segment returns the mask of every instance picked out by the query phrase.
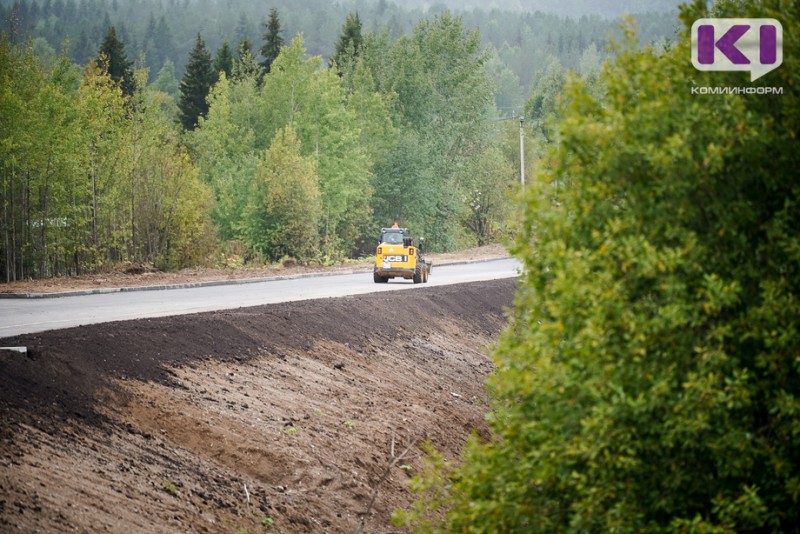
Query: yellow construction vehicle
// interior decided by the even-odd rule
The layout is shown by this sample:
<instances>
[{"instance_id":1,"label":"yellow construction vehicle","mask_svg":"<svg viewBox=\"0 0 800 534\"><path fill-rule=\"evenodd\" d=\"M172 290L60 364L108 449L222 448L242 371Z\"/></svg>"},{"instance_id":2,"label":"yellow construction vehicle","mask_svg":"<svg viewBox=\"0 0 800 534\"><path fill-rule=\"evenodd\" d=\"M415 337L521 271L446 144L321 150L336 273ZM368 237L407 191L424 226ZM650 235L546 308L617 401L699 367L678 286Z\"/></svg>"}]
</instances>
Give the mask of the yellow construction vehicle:
<instances>
[{"instance_id":1,"label":"yellow construction vehicle","mask_svg":"<svg viewBox=\"0 0 800 534\"><path fill-rule=\"evenodd\" d=\"M406 279L412 279L414 283L426 283L432 266L432 262L426 262L424 258L424 238L419 238L417 248L413 244L413 238L409 236L407 228L400 228L396 226L391 228L382 228L380 242L376 250L376 261L373 273L375 283L386 283L389 279L398 277Z\"/></svg>"}]
</instances>

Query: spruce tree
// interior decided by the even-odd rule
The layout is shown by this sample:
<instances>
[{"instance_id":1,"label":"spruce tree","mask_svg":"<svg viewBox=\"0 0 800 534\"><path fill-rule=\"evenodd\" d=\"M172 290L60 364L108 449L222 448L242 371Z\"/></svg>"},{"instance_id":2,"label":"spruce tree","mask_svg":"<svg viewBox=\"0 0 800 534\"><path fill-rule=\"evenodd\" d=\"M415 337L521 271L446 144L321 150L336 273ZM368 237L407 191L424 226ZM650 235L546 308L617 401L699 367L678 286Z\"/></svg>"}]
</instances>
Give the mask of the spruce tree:
<instances>
[{"instance_id":1,"label":"spruce tree","mask_svg":"<svg viewBox=\"0 0 800 534\"><path fill-rule=\"evenodd\" d=\"M352 66L356 63L363 40L361 30L362 26L359 17L357 13L352 13L347 15L340 38L336 45L334 54L330 61L330 66L336 68L340 76Z\"/></svg>"},{"instance_id":2,"label":"spruce tree","mask_svg":"<svg viewBox=\"0 0 800 534\"><path fill-rule=\"evenodd\" d=\"M234 60L233 52L227 39L225 39L221 47L216 52L213 66L215 79L218 79L220 72L224 72L227 78L230 78L233 70Z\"/></svg>"},{"instance_id":3,"label":"spruce tree","mask_svg":"<svg viewBox=\"0 0 800 534\"><path fill-rule=\"evenodd\" d=\"M269 73L271 68L272 63L278 56L284 43L284 38L280 35L281 29L279 17L277 9L271 8L269 20L265 25L267 31L263 36L264 43L259 51L263 59L260 64L264 69L265 73Z\"/></svg>"},{"instance_id":4,"label":"spruce tree","mask_svg":"<svg viewBox=\"0 0 800 534\"><path fill-rule=\"evenodd\" d=\"M89 39L85 30L81 30L80 35L72 51L71 56L78 64L84 64L89 62L93 52L93 47Z\"/></svg>"},{"instance_id":5,"label":"spruce tree","mask_svg":"<svg viewBox=\"0 0 800 534\"><path fill-rule=\"evenodd\" d=\"M134 83L132 67L132 62L127 59L123 42L117 36L115 27L111 24L105 36L98 53L98 65L106 71L112 80L120 86L124 94L129 96L133 93L134 87Z\"/></svg>"},{"instance_id":6,"label":"spruce tree","mask_svg":"<svg viewBox=\"0 0 800 534\"><path fill-rule=\"evenodd\" d=\"M181 97L179 102L180 118L181 123L186 130L192 130L196 127L199 117L207 115L208 107L206 99L215 78L211 58L202 38L198 32L195 46L190 55L186 70L180 84Z\"/></svg>"},{"instance_id":7,"label":"spruce tree","mask_svg":"<svg viewBox=\"0 0 800 534\"><path fill-rule=\"evenodd\" d=\"M155 46L157 50L159 50L162 59L165 60L171 57L171 53L176 48L172 36L172 32L166 20L165 16L162 15L158 24L155 36Z\"/></svg>"},{"instance_id":8,"label":"spruce tree","mask_svg":"<svg viewBox=\"0 0 800 534\"><path fill-rule=\"evenodd\" d=\"M249 38L244 38L238 42L237 50L240 61L245 54L253 55L253 45Z\"/></svg>"},{"instance_id":9,"label":"spruce tree","mask_svg":"<svg viewBox=\"0 0 800 534\"><path fill-rule=\"evenodd\" d=\"M260 71L260 67L252 53L252 45L249 39L243 39L238 46L238 58L234 61L233 76L234 79L241 80L254 75Z\"/></svg>"},{"instance_id":10,"label":"spruce tree","mask_svg":"<svg viewBox=\"0 0 800 534\"><path fill-rule=\"evenodd\" d=\"M249 41L251 36L250 30L251 26L250 20L245 12L241 12L236 26L234 32L234 36L235 42L240 43L246 40Z\"/></svg>"},{"instance_id":11,"label":"spruce tree","mask_svg":"<svg viewBox=\"0 0 800 534\"><path fill-rule=\"evenodd\" d=\"M163 66L165 49L159 48L157 41L157 36L158 28L156 20L153 14L151 13L144 37L143 48L145 55L146 64L150 71L151 76L159 70Z\"/></svg>"}]
</instances>

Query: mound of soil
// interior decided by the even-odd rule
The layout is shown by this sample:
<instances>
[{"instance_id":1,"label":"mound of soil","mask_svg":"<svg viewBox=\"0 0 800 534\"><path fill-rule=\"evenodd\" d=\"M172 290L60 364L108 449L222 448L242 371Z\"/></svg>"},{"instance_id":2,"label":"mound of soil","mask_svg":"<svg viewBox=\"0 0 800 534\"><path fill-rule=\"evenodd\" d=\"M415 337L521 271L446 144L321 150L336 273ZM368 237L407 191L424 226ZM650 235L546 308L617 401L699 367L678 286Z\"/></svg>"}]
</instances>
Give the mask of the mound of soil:
<instances>
[{"instance_id":1,"label":"mound of soil","mask_svg":"<svg viewBox=\"0 0 800 534\"><path fill-rule=\"evenodd\" d=\"M448 457L455 458L473 430L486 437L487 398L481 384L493 368L486 351L506 323L506 309L512 304L514 279L284 304L186 316L95 325L0 340L0 346L26 346L27 354L0 351L0 531L221 532L398 532L390 523L391 511L414 500L406 481L422 467L420 443L428 439Z\"/></svg>"}]
</instances>

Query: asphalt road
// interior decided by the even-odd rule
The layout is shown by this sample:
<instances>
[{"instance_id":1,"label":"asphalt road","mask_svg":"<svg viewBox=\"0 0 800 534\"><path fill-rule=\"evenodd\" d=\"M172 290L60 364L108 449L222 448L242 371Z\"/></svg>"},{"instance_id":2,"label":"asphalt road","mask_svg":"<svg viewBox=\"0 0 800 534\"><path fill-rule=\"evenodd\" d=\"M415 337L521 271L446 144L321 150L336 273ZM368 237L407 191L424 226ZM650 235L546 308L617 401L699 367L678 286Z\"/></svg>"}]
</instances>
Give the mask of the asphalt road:
<instances>
[{"instance_id":1,"label":"asphalt road","mask_svg":"<svg viewBox=\"0 0 800 534\"><path fill-rule=\"evenodd\" d=\"M17 335L113 321L167 316L254 306L272 303L344 296L381 291L391 291L418 288L423 290L428 287L512 277L517 276L521 265L516 259L502 259L474 263L434 266L428 284L414 284L397 278L385 284L374 284L371 272L275 280L251 283L177 289L139 291L29 299L0 299L0 338Z\"/></svg>"}]
</instances>

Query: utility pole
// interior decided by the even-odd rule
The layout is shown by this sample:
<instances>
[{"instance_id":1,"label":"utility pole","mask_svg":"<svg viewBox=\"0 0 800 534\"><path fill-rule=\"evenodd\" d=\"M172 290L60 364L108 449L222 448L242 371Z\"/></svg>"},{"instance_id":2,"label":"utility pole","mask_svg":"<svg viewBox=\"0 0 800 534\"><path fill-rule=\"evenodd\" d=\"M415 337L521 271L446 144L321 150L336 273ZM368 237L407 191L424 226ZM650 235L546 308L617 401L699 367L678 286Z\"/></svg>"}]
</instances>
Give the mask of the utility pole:
<instances>
[{"instance_id":1,"label":"utility pole","mask_svg":"<svg viewBox=\"0 0 800 534\"><path fill-rule=\"evenodd\" d=\"M525 182L524 157L524 130L523 128L524 118L521 114L519 118L520 128L520 183L524 188Z\"/></svg>"}]
</instances>

